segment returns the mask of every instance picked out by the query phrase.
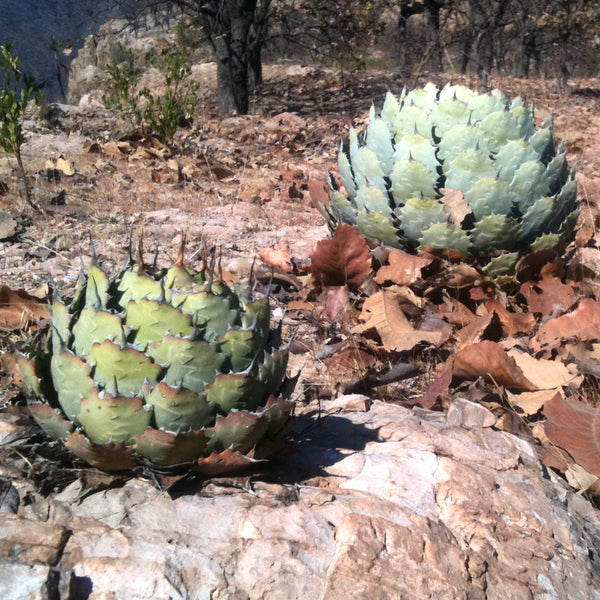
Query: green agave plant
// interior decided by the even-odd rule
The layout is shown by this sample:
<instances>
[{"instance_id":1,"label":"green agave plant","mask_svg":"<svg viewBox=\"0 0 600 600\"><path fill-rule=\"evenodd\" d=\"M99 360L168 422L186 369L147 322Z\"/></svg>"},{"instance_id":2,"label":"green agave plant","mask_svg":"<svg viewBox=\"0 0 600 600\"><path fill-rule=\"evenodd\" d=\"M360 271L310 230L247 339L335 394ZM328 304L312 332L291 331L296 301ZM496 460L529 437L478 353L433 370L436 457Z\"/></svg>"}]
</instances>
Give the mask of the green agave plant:
<instances>
[{"instance_id":1,"label":"green agave plant","mask_svg":"<svg viewBox=\"0 0 600 600\"><path fill-rule=\"evenodd\" d=\"M482 95L462 86L447 86L440 90L430 82L424 88L402 93L399 99L388 92L379 117L372 106L368 125L362 135L351 129L349 139L341 146L337 161L344 190L338 189L331 176L330 206L324 211L332 226L339 221L355 225L365 236L378 239L386 245L410 251L423 247L456 250L467 256L476 255L481 262L488 262L488 272L494 275L505 274L513 268L520 254L526 251L557 247L572 237L577 214L576 184L573 171L569 169L563 145L555 146L551 117L536 129L533 112L519 97L511 103L498 91Z\"/></svg>"},{"instance_id":2,"label":"green agave plant","mask_svg":"<svg viewBox=\"0 0 600 600\"><path fill-rule=\"evenodd\" d=\"M214 266L196 273L183 266L183 247L175 264L169 269L159 270L131 262L113 280L96 264L92 264L69 305L58 299L52 304L52 332L45 351L32 358L18 357L33 416L50 437L63 441L73 453L102 470L124 470L139 463L158 468L190 468L196 473L215 474L242 467L259 458L265 458L280 447L275 441L289 430L294 404L289 398L297 379L286 377L288 350L280 347L280 329L271 329L268 298L254 300L247 287L238 294L215 276Z\"/></svg>"}]
</instances>

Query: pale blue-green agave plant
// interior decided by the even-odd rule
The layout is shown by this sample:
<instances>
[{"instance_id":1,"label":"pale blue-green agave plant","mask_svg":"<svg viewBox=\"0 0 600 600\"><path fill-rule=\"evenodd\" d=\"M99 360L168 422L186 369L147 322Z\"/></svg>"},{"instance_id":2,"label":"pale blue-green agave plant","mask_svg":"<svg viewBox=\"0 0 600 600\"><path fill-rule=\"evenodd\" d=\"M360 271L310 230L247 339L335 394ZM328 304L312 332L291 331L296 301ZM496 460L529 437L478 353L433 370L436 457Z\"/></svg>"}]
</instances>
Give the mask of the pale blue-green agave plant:
<instances>
[{"instance_id":1,"label":"pale blue-green agave plant","mask_svg":"<svg viewBox=\"0 0 600 600\"><path fill-rule=\"evenodd\" d=\"M92 265L70 304L57 299L52 306L52 335L45 351L32 358L21 356L19 360L33 415L48 435L63 442L75 455L104 470L131 469L137 462L158 468L188 468L197 473L214 474L246 466L257 458L266 457L278 447L275 441L288 431L294 404L289 398L296 381L286 376L288 350L281 347L279 329L271 329L268 298L253 300L247 287L239 294L217 278L212 268L196 273L185 267L181 258L170 269L156 270L132 262L112 280L97 264Z\"/></svg>"},{"instance_id":2,"label":"pale blue-green agave plant","mask_svg":"<svg viewBox=\"0 0 600 600\"><path fill-rule=\"evenodd\" d=\"M481 95L463 86L449 85L440 90L430 82L423 88L405 92L398 98L388 92L379 116L372 107L366 130L359 135L352 128L348 141L341 146L338 161L343 190L337 188L333 179L327 216L331 224L342 222L353 224L367 237L376 238L388 246L412 251L424 246L457 250L465 255L477 255L493 276L510 272L520 255L526 251L557 247L571 238L577 216L576 182L567 162L563 145L556 147L550 117L537 129L532 111L519 97L510 103L499 91Z\"/></svg>"}]
</instances>

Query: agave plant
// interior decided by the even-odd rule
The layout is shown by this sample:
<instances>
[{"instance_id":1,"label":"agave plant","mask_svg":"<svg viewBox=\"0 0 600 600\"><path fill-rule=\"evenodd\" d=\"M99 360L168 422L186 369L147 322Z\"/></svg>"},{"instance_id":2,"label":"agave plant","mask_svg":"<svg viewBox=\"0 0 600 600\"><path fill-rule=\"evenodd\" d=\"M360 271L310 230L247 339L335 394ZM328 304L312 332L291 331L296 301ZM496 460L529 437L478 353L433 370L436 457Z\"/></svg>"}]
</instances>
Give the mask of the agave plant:
<instances>
[{"instance_id":1,"label":"agave plant","mask_svg":"<svg viewBox=\"0 0 600 600\"><path fill-rule=\"evenodd\" d=\"M355 225L365 236L378 239L388 246L412 251L420 247L452 249L467 255L476 255L483 263L492 258L487 268L495 274L507 273L523 251L557 247L572 235L576 214L576 185L573 172L568 166L563 145L555 146L551 117L536 129L533 112L519 97L511 103L498 91L482 95L462 86L447 86L440 90L430 83L423 88L401 93L399 100L389 91L379 116L372 107L366 131L360 135L351 129L349 140L340 147L338 162L343 189L338 189L333 179L327 216L332 224L343 222Z\"/></svg>"},{"instance_id":2,"label":"agave plant","mask_svg":"<svg viewBox=\"0 0 600 600\"><path fill-rule=\"evenodd\" d=\"M19 360L33 416L50 437L63 441L74 454L103 470L131 469L137 462L158 468L191 468L194 472L213 474L245 466L257 458L264 458L277 448L275 440L287 431L295 404L289 398L296 380L286 376L288 351L280 346L280 329L271 329L268 298L255 300L247 288L238 293L216 277L214 266L195 273L183 265L183 247L173 267L160 270L131 261L113 280L94 262L68 305L59 299L52 304L52 333L44 351L33 358L21 356Z\"/></svg>"}]
</instances>

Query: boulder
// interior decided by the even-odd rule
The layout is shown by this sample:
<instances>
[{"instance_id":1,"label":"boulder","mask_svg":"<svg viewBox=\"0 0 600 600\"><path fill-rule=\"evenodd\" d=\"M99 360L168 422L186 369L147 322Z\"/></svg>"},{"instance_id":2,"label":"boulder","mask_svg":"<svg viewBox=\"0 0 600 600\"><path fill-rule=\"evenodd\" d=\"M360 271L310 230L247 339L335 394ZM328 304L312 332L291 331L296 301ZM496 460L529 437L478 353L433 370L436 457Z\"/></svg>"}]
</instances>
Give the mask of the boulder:
<instances>
[{"instance_id":1,"label":"boulder","mask_svg":"<svg viewBox=\"0 0 600 600\"><path fill-rule=\"evenodd\" d=\"M449 424L441 413L417 412L383 402L357 402L354 395L351 402L321 403L326 416L303 415L298 420L296 450L256 474L179 484L170 494L141 479L132 479L122 487L89 494L78 480L56 495L20 506L18 516L0 513L1 557L25 572L25 566L51 567L73 580L66 598L149 600L186 599L368 599L537 600L541 599L600 600L600 563L596 550L600 533L600 519L597 510L542 466L531 443L488 426L486 415L466 419L468 405ZM16 521L21 521L22 536L15 534ZM0 586L8 575L1 570ZM39 569L29 577L40 577Z\"/></svg>"}]
</instances>

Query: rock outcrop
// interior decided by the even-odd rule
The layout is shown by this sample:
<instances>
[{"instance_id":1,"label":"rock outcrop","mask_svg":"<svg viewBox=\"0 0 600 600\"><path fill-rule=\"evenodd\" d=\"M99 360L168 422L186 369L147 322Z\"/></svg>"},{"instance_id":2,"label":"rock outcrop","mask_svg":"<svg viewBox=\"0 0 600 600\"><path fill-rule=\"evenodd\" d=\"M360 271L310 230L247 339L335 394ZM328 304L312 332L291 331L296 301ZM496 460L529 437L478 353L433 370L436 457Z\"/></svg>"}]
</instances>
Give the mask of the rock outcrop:
<instances>
[{"instance_id":1,"label":"rock outcrop","mask_svg":"<svg viewBox=\"0 0 600 600\"><path fill-rule=\"evenodd\" d=\"M599 513L583 498L574 494L542 467L531 444L490 426L481 408L466 401L448 419L439 413L419 412L358 397L329 403L327 417L300 417L297 429L301 439L295 451L264 470L261 476L220 479L201 485L191 483L174 498L143 480L130 480L125 486L87 495L78 481L50 498L21 503L18 514L0 513L0 596L4 599L28 598L161 600L166 599L397 599L569 599L600 600Z\"/></svg>"}]
</instances>

